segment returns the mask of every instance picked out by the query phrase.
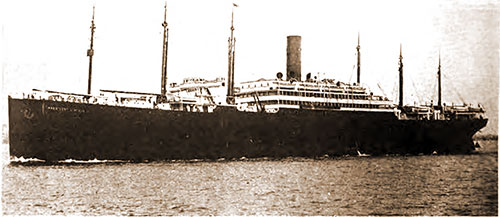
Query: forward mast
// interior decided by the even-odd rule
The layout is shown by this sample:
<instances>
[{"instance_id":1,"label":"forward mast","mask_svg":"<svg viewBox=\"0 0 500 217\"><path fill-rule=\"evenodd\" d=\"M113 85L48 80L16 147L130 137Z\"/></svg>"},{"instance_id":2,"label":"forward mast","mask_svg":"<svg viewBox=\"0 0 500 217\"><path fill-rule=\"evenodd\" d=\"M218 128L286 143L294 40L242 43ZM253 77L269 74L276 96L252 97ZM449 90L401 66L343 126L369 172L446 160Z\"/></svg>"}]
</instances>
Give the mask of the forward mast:
<instances>
[{"instance_id":1,"label":"forward mast","mask_svg":"<svg viewBox=\"0 0 500 217\"><path fill-rule=\"evenodd\" d=\"M403 99L404 101L403 94L403 64L402 59L403 61L402 52L402 46L400 43L400 48L399 65L399 102L398 106L401 110L403 108L404 104Z\"/></svg>"},{"instance_id":2,"label":"forward mast","mask_svg":"<svg viewBox=\"0 0 500 217\"><path fill-rule=\"evenodd\" d=\"M162 61L162 67L161 88L161 98L162 100L166 98L167 87L167 70L168 50L168 32L169 34L168 23L166 22L167 14L167 5L165 1L164 12L164 21L162 25L164 29L163 40Z\"/></svg>"},{"instance_id":3,"label":"forward mast","mask_svg":"<svg viewBox=\"0 0 500 217\"><path fill-rule=\"evenodd\" d=\"M89 58L89 66L88 85L88 89L87 94L91 95L91 88L92 70L92 60L94 53L93 46L94 32L96 27L95 26L94 20L95 10L95 6L93 6L93 11L91 23L91 28L90 26L91 32L90 47L87 51L87 55Z\"/></svg>"},{"instance_id":4,"label":"forward mast","mask_svg":"<svg viewBox=\"0 0 500 217\"><path fill-rule=\"evenodd\" d=\"M440 55L439 53L439 58L438 73L437 72L438 76L438 108L440 109L442 108L442 104L441 87L441 60Z\"/></svg>"},{"instance_id":5,"label":"forward mast","mask_svg":"<svg viewBox=\"0 0 500 217\"><path fill-rule=\"evenodd\" d=\"M233 3L232 12L231 26L230 28L231 32L230 36L228 40L228 72L227 89L227 93L226 100L227 104L233 104L235 103L234 94L234 76L235 54L235 44L236 40L234 36L234 8L239 6Z\"/></svg>"},{"instance_id":6,"label":"forward mast","mask_svg":"<svg viewBox=\"0 0 500 217\"><path fill-rule=\"evenodd\" d=\"M361 66L360 59L360 36L358 31L358 44L356 48L357 52L357 84L360 85L360 64Z\"/></svg>"}]
</instances>

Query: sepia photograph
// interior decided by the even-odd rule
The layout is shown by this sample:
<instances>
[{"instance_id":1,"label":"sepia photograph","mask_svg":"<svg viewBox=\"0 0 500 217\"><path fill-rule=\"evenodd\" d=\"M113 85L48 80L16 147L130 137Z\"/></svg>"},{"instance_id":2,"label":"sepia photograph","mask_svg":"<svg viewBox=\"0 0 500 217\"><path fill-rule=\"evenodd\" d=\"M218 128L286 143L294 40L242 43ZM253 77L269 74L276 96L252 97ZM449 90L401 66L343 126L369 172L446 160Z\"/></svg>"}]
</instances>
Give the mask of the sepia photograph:
<instances>
[{"instance_id":1,"label":"sepia photograph","mask_svg":"<svg viewBox=\"0 0 500 217\"><path fill-rule=\"evenodd\" d=\"M50 0L0 1L0 45L1 83L0 121L2 129L1 162L1 215L86 216L248 216L498 216L498 139L500 2L495 0L379 1L232 0L76 1Z\"/></svg>"}]
</instances>

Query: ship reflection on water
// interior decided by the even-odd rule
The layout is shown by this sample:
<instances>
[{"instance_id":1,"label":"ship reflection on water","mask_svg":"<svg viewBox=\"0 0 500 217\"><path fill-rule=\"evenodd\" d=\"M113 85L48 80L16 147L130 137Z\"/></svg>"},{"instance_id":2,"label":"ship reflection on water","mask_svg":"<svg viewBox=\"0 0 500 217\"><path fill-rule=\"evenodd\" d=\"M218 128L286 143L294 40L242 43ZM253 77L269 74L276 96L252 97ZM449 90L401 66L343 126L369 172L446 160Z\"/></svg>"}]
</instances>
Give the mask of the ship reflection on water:
<instances>
[{"instance_id":1,"label":"ship reflection on water","mask_svg":"<svg viewBox=\"0 0 500 217\"><path fill-rule=\"evenodd\" d=\"M3 170L2 206L4 215L498 215L498 160L498 145L496 140L480 141L482 147L476 154L464 155L440 155L367 157L351 156L321 159L299 158L269 159L243 159L211 161L190 161L135 163L102 162L86 163L70 162L48 165L12 163Z\"/></svg>"}]
</instances>

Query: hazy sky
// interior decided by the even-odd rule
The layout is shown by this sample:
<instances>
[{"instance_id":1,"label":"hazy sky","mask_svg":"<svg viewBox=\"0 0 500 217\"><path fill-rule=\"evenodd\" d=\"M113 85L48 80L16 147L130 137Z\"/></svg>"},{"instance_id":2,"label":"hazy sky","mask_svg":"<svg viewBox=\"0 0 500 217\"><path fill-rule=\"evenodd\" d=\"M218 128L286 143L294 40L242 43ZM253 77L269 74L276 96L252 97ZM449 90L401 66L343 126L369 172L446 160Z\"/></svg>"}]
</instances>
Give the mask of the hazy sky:
<instances>
[{"instance_id":1,"label":"hazy sky","mask_svg":"<svg viewBox=\"0 0 500 217\"><path fill-rule=\"evenodd\" d=\"M311 72L315 75L351 82L356 80L355 74L357 33L361 34L361 81L374 92L397 100L398 59L400 42L403 46L406 104L437 101L436 73L438 64L438 53L441 52L443 77L443 100L447 103L480 103L486 106L490 119L489 131L496 132L498 105L499 20L499 1L286 1L175 1L169 0L167 20L170 28L168 70L168 82L179 82L185 77L201 77L206 78L225 77L227 73L227 42L231 18L232 2L239 5L235 10L236 61L235 66L235 82L265 78L274 78L277 72L286 72L286 35L302 35L302 75ZM2 64L2 93L8 93L36 88L82 93L87 91L88 61L86 50L89 46L92 5L96 4L96 16L95 51L93 73L93 93L101 89L110 89L160 93L163 9L164 1L22 1L2 1L0 7L1 32L0 57Z\"/></svg>"}]
</instances>

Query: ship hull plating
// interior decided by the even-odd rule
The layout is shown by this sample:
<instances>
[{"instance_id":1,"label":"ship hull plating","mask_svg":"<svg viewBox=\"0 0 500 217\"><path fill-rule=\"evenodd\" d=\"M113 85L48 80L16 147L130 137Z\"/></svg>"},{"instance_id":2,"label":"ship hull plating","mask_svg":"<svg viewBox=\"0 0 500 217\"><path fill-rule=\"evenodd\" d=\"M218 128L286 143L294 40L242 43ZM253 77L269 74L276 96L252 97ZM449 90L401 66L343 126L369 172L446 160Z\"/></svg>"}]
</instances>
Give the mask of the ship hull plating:
<instances>
[{"instance_id":1,"label":"ship hull plating","mask_svg":"<svg viewBox=\"0 0 500 217\"><path fill-rule=\"evenodd\" d=\"M143 161L147 160L236 158L245 157L286 157L293 156L314 157L327 155L331 156L362 153L375 155L386 154L429 154L435 151L439 153L468 153L475 148L471 137L487 123L487 119L455 120L398 120L394 114L389 112L318 111L310 110L292 110L282 109L277 113L258 113L242 112L227 108L219 108L212 113L171 111L64 102L44 100L18 99L9 98L9 131L10 155L15 157L36 158L51 161L67 159L89 160L95 159Z\"/></svg>"}]
</instances>

